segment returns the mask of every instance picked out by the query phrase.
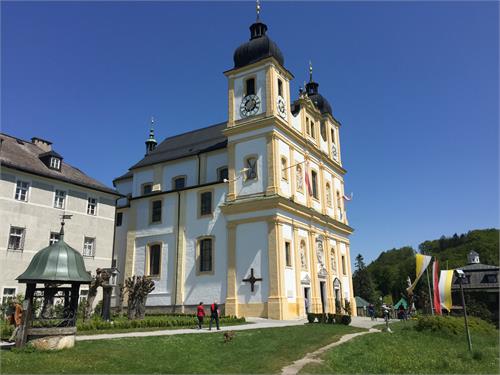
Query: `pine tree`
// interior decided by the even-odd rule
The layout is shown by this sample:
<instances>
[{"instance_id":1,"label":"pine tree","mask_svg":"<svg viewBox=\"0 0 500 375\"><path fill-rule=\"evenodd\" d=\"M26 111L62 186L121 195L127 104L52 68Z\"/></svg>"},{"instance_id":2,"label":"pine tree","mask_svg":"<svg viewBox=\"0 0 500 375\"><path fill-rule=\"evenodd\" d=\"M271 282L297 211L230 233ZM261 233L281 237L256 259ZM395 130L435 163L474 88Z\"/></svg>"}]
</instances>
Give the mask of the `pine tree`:
<instances>
[{"instance_id":1,"label":"pine tree","mask_svg":"<svg viewBox=\"0 0 500 375\"><path fill-rule=\"evenodd\" d=\"M355 264L356 270L353 275L353 282L354 294L368 301L373 303L376 299L375 295L375 291L374 284L369 271L366 267L364 260L361 254L358 254L355 259Z\"/></svg>"}]
</instances>

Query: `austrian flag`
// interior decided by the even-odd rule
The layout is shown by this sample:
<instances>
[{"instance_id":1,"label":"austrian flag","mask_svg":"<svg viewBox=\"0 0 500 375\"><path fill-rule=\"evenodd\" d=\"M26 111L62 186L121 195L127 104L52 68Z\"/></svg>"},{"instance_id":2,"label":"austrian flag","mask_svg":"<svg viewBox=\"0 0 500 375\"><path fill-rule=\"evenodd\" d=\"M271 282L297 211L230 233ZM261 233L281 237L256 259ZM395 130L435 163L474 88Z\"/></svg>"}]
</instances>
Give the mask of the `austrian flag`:
<instances>
[{"instance_id":1,"label":"austrian flag","mask_svg":"<svg viewBox=\"0 0 500 375\"><path fill-rule=\"evenodd\" d=\"M309 161L306 161L305 166L305 180L308 192L308 193L311 197L313 195L312 188L309 176L310 172L309 171Z\"/></svg>"}]
</instances>

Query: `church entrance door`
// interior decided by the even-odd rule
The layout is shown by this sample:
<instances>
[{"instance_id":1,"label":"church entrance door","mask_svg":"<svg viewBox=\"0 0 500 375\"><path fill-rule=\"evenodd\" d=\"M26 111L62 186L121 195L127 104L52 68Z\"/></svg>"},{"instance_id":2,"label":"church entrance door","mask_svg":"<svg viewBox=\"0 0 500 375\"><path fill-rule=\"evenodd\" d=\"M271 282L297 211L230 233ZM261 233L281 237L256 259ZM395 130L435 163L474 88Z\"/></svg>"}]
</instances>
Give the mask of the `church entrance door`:
<instances>
[{"instance_id":1,"label":"church entrance door","mask_svg":"<svg viewBox=\"0 0 500 375\"><path fill-rule=\"evenodd\" d=\"M326 311L326 298L325 293L326 295L325 286L325 282L321 281L323 282L320 282L320 291L321 299L322 313L325 313Z\"/></svg>"}]
</instances>

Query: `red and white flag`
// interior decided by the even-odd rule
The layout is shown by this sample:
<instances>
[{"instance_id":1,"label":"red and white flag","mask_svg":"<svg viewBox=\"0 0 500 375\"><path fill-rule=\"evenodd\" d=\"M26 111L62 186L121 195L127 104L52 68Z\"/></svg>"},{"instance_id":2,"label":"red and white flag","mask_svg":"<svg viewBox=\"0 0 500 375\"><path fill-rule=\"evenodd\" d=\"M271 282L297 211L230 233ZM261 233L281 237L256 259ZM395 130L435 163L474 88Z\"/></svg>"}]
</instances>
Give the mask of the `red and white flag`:
<instances>
[{"instance_id":1,"label":"red and white flag","mask_svg":"<svg viewBox=\"0 0 500 375\"><path fill-rule=\"evenodd\" d=\"M305 180L308 192L311 197L313 195L312 190L312 188L309 176L309 161L306 161L305 164Z\"/></svg>"},{"instance_id":2,"label":"red and white flag","mask_svg":"<svg viewBox=\"0 0 500 375\"><path fill-rule=\"evenodd\" d=\"M440 315L442 314L441 307L440 295L439 286L439 265L437 260L435 260L433 264L433 300L434 308L436 315Z\"/></svg>"}]
</instances>

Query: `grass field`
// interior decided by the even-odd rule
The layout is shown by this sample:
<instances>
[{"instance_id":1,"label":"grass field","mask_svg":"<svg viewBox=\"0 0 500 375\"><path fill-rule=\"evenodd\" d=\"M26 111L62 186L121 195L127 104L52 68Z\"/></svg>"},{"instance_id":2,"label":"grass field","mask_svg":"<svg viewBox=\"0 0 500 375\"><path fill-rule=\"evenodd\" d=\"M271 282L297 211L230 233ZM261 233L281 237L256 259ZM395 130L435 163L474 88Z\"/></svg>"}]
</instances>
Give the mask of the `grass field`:
<instances>
[{"instance_id":1,"label":"grass field","mask_svg":"<svg viewBox=\"0 0 500 375\"><path fill-rule=\"evenodd\" d=\"M338 325L313 324L300 326L237 331L233 341L224 344L223 333L217 332L209 334L193 334L170 336L77 342L75 348L56 352L42 352L26 350L6 352L2 353L0 373L4 374L17 373L93 373L97 374L108 373L122 374L129 373L141 374L152 373L278 373L281 368L302 357L306 354L339 339L342 335L362 330L347 326Z\"/></svg>"},{"instance_id":2,"label":"grass field","mask_svg":"<svg viewBox=\"0 0 500 375\"><path fill-rule=\"evenodd\" d=\"M469 354L465 336L440 332L424 331L419 332L414 329L415 322L391 323L392 333L378 333L366 335L356 338L327 352L320 358L325 361L321 364L310 364L303 368L301 373L332 373L345 374L349 373L380 374L384 373L401 374L442 374L446 373L467 374L499 374L499 354L498 331L484 332L472 331L473 355Z\"/></svg>"}]
</instances>

